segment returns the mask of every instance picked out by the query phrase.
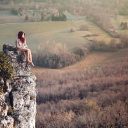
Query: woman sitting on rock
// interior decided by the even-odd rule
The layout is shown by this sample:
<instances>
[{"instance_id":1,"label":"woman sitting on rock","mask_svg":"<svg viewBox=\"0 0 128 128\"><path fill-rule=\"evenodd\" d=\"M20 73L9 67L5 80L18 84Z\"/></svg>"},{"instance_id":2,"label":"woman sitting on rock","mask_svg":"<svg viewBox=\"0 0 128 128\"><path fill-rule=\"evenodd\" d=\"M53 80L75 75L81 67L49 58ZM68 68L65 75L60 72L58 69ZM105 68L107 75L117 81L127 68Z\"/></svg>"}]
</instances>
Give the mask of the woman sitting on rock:
<instances>
[{"instance_id":1,"label":"woman sitting on rock","mask_svg":"<svg viewBox=\"0 0 128 128\"><path fill-rule=\"evenodd\" d=\"M18 33L18 38L15 43L16 43L16 46L17 50L24 51L26 51L27 61L29 63L33 66L35 65L33 64L32 59L31 50L29 49L28 48L26 44L26 42L25 33L21 31Z\"/></svg>"}]
</instances>

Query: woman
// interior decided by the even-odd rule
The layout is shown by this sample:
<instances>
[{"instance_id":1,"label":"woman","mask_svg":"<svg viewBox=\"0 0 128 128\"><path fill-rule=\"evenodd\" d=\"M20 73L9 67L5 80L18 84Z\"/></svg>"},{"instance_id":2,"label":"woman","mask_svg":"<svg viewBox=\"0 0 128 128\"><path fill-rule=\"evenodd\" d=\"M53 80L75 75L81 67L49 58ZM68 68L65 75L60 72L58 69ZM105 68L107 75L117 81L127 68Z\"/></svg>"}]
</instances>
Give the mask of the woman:
<instances>
[{"instance_id":1,"label":"woman","mask_svg":"<svg viewBox=\"0 0 128 128\"><path fill-rule=\"evenodd\" d=\"M28 48L26 44L25 33L21 31L18 33L18 38L15 43L16 43L16 46L17 50L24 51L26 51L27 61L29 63L33 66L35 65L33 64L32 59L31 50L29 49Z\"/></svg>"}]
</instances>

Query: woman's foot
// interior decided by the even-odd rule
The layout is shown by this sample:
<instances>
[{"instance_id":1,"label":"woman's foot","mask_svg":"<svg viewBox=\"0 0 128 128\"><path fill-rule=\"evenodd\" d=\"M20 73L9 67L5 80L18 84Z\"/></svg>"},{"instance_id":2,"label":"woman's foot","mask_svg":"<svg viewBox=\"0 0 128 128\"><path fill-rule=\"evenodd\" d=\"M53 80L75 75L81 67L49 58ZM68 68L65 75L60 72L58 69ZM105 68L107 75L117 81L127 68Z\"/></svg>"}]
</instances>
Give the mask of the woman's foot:
<instances>
[{"instance_id":1,"label":"woman's foot","mask_svg":"<svg viewBox=\"0 0 128 128\"><path fill-rule=\"evenodd\" d=\"M31 62L31 65L34 66L33 62Z\"/></svg>"},{"instance_id":2,"label":"woman's foot","mask_svg":"<svg viewBox=\"0 0 128 128\"><path fill-rule=\"evenodd\" d=\"M27 62L29 63L33 66L34 66L33 62L29 61Z\"/></svg>"}]
</instances>

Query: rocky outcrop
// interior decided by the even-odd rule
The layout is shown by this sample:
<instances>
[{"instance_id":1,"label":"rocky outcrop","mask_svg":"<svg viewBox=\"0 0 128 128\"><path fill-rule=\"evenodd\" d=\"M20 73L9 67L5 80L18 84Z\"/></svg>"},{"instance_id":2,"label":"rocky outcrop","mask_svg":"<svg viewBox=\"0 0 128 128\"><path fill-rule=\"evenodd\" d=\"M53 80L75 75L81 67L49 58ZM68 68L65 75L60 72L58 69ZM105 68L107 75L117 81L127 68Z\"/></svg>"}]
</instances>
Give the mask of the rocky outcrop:
<instances>
[{"instance_id":1,"label":"rocky outcrop","mask_svg":"<svg viewBox=\"0 0 128 128\"><path fill-rule=\"evenodd\" d=\"M0 103L0 108L1 112L0 119L0 128L14 128L12 127L19 128L35 128L35 124L36 108L36 91L35 86L36 86L35 82L36 78L30 71L30 66L26 61L26 56L25 52L19 51L14 47L9 45L4 45L3 48L3 50L10 59L14 68L14 77L12 80L7 83L8 88L6 94L4 94L0 95L1 96ZM2 80L1 83L2 85Z\"/></svg>"},{"instance_id":2,"label":"rocky outcrop","mask_svg":"<svg viewBox=\"0 0 128 128\"><path fill-rule=\"evenodd\" d=\"M0 128L13 128L14 120L11 116L7 116L8 108L8 106L6 102L5 103L4 95L1 95L0 100Z\"/></svg>"}]
</instances>

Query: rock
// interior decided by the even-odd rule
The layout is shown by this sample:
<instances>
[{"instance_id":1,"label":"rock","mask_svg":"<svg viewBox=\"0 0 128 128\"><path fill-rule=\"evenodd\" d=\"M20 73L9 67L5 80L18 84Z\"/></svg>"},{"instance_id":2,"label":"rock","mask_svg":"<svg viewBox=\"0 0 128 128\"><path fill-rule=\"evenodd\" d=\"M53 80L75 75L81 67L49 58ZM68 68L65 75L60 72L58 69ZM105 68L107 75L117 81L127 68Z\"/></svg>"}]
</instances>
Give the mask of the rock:
<instances>
[{"instance_id":1,"label":"rock","mask_svg":"<svg viewBox=\"0 0 128 128\"><path fill-rule=\"evenodd\" d=\"M9 106L5 103L4 99L0 98L0 128L13 128L14 119L12 117L8 116L7 117L8 107Z\"/></svg>"},{"instance_id":2,"label":"rock","mask_svg":"<svg viewBox=\"0 0 128 128\"><path fill-rule=\"evenodd\" d=\"M8 107L4 100L0 98L0 115L5 116L7 116Z\"/></svg>"},{"instance_id":3,"label":"rock","mask_svg":"<svg viewBox=\"0 0 128 128\"><path fill-rule=\"evenodd\" d=\"M12 117L8 116L0 116L0 128L15 128L13 127L14 119Z\"/></svg>"},{"instance_id":4,"label":"rock","mask_svg":"<svg viewBox=\"0 0 128 128\"><path fill-rule=\"evenodd\" d=\"M10 62L12 62L12 66L14 67L14 78L10 81L7 82L8 88L9 88L7 93L0 95L0 128L13 128L15 121L15 127L18 128L35 128L36 107L36 92L35 85L36 87L35 79L36 81L36 76L31 73L30 70L31 66L26 62L26 53L21 51L17 51L17 49L13 46L11 46L6 44L4 45L3 46L3 50L10 59ZM1 80L0 84L3 85L2 81ZM8 102L8 106L7 104ZM9 111L8 109L9 107Z\"/></svg>"}]
</instances>

